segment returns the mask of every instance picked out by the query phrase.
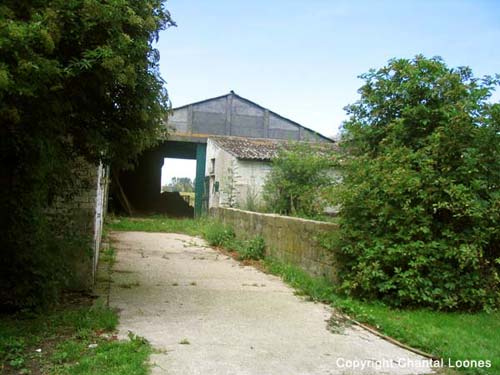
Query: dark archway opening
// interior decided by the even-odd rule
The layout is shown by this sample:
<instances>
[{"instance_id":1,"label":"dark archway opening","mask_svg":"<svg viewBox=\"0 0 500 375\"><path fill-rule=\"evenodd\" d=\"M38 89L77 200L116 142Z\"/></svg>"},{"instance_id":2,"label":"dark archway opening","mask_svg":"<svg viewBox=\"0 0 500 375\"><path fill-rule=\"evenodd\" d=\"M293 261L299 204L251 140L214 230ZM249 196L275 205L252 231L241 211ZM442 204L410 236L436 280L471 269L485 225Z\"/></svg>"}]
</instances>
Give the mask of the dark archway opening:
<instances>
[{"instance_id":1,"label":"dark archway opening","mask_svg":"<svg viewBox=\"0 0 500 375\"><path fill-rule=\"evenodd\" d=\"M175 217L192 217L201 214L202 207L206 144L201 143L174 141L166 141L156 147L146 151L141 156L134 170L126 171L120 171L113 191L115 205L118 204L122 211L143 215L159 213ZM162 178L162 168L166 158L187 159L196 160L196 173L195 200L194 207L177 192L161 192Z\"/></svg>"}]
</instances>

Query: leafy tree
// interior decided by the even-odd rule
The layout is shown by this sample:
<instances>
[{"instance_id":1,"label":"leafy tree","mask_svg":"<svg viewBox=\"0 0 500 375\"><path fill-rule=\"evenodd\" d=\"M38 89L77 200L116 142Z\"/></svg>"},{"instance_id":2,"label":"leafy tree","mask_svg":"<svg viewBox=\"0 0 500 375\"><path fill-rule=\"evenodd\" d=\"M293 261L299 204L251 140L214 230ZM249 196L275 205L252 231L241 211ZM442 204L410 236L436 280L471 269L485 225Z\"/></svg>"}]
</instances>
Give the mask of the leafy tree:
<instances>
[{"instance_id":1,"label":"leafy tree","mask_svg":"<svg viewBox=\"0 0 500 375\"><path fill-rule=\"evenodd\" d=\"M344 181L333 194L341 204L341 247L345 262L343 287L352 294L370 298L377 298L396 306L427 306L439 309L477 309L495 306L499 304L500 231L500 104L487 101L500 79L491 77L475 78L468 67L450 69L440 58L417 56L413 60L395 59L379 70L372 70L361 76L366 81L360 89L361 99L346 108L351 118L343 124L344 166Z\"/></svg>"},{"instance_id":2,"label":"leafy tree","mask_svg":"<svg viewBox=\"0 0 500 375\"><path fill-rule=\"evenodd\" d=\"M168 97L158 70L159 53L152 46L160 31L173 24L162 0L4 0L0 5L0 147L0 180L2 191L0 202L3 252L0 263L0 270L3 292L11 293L10 301L17 304L34 304L47 297L61 282L61 260L65 258L64 242L47 221L46 212L56 197L73 192L78 182L76 159L93 163L105 162L121 168L159 137L161 121L169 108Z\"/></svg>"},{"instance_id":3,"label":"leafy tree","mask_svg":"<svg viewBox=\"0 0 500 375\"><path fill-rule=\"evenodd\" d=\"M190 177L173 177L171 181L171 182L164 186L162 190L164 191L175 192L193 192L194 190L194 184Z\"/></svg>"},{"instance_id":4,"label":"leafy tree","mask_svg":"<svg viewBox=\"0 0 500 375\"><path fill-rule=\"evenodd\" d=\"M280 148L277 157L272 160L271 170L268 176L263 189L263 196L270 211L286 215L303 216L313 218L321 216L326 205L323 195L326 188L331 185L333 180L332 169L336 164L336 154L332 148L304 143L296 143Z\"/></svg>"}]
</instances>

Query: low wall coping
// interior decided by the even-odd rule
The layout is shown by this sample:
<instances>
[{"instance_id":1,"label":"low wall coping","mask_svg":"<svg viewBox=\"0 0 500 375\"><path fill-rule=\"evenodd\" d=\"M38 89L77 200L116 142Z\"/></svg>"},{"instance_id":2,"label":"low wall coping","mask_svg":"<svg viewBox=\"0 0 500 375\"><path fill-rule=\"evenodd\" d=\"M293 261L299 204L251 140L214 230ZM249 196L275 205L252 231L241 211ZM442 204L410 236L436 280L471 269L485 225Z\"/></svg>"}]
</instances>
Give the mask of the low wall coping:
<instances>
[{"instance_id":1,"label":"low wall coping","mask_svg":"<svg viewBox=\"0 0 500 375\"><path fill-rule=\"evenodd\" d=\"M249 211L235 208L225 207L212 207L211 209L232 211L237 212L248 214L258 215L275 218L281 218L293 221L307 223L311 223L331 226L334 227L340 226L336 223L329 222L302 218L298 217L281 215L277 214L269 213L262 213L253 211Z\"/></svg>"}]
</instances>

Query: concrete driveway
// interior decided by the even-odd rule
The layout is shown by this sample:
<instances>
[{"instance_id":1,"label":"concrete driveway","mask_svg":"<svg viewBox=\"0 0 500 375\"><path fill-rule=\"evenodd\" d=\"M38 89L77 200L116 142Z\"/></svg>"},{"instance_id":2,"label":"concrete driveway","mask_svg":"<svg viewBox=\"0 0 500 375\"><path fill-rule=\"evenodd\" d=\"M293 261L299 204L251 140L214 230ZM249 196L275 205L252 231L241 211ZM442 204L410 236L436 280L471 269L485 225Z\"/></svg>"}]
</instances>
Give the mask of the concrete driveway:
<instances>
[{"instance_id":1,"label":"concrete driveway","mask_svg":"<svg viewBox=\"0 0 500 375\"><path fill-rule=\"evenodd\" d=\"M295 295L293 290L276 277L245 266L209 247L201 239L178 234L129 232L115 232L110 236L117 251L117 262L113 269L109 298L111 306L120 309L120 336L126 336L129 330L148 339L158 352L151 357L153 374L191 375L223 375L374 374L427 374L433 371L427 366L419 367L424 359L385 341L355 326L345 328L335 334L326 328L332 311L328 306L307 301Z\"/></svg>"}]
</instances>

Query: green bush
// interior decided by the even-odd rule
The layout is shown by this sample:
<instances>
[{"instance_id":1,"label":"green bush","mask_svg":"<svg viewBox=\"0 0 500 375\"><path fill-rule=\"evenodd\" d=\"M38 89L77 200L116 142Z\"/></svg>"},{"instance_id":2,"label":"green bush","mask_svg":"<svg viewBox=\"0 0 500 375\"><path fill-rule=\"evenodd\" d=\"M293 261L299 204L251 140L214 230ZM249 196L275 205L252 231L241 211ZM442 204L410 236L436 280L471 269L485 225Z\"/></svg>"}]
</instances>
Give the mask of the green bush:
<instances>
[{"instance_id":1,"label":"green bush","mask_svg":"<svg viewBox=\"0 0 500 375\"><path fill-rule=\"evenodd\" d=\"M418 55L414 60L391 60L385 68L362 75L366 82L360 90L361 100L347 108L350 118L344 125L343 144L345 149L343 183L331 193L342 206L340 215L341 249L344 259L343 288L351 294L381 300L394 306L427 306L437 309L480 309L498 306L500 299L499 276L500 264L500 105L487 102L499 80L487 77L482 80L474 78L469 68L450 69L439 58L427 59Z\"/></svg>"},{"instance_id":2,"label":"green bush","mask_svg":"<svg viewBox=\"0 0 500 375\"><path fill-rule=\"evenodd\" d=\"M244 260L249 260L247 259L255 260L259 260L264 258L265 254L265 244L264 239L260 236L255 237L249 240L241 241L236 245L236 249L235 249L238 253L239 259Z\"/></svg>"},{"instance_id":3,"label":"green bush","mask_svg":"<svg viewBox=\"0 0 500 375\"><path fill-rule=\"evenodd\" d=\"M212 246L226 246L235 238L235 234L232 228L223 224L215 221L208 224L204 229L204 236L208 243Z\"/></svg>"},{"instance_id":4,"label":"green bush","mask_svg":"<svg viewBox=\"0 0 500 375\"><path fill-rule=\"evenodd\" d=\"M211 246L216 246L223 247L229 250L238 252L238 258L244 260L251 259L256 260L263 259L265 252L265 244L264 239L260 236L247 240L240 239L236 238L235 233L232 227L223 224L217 221L212 221L205 225L203 232L203 236Z\"/></svg>"},{"instance_id":5,"label":"green bush","mask_svg":"<svg viewBox=\"0 0 500 375\"><path fill-rule=\"evenodd\" d=\"M337 165L336 154L330 144L323 145L319 144L314 145L297 143L293 143L285 146L279 150L277 157L272 160L271 170L263 188L263 197L269 211L285 215L299 216L311 218L316 218L322 214L325 206L324 191L334 180L332 173L332 168Z\"/></svg>"}]
</instances>

